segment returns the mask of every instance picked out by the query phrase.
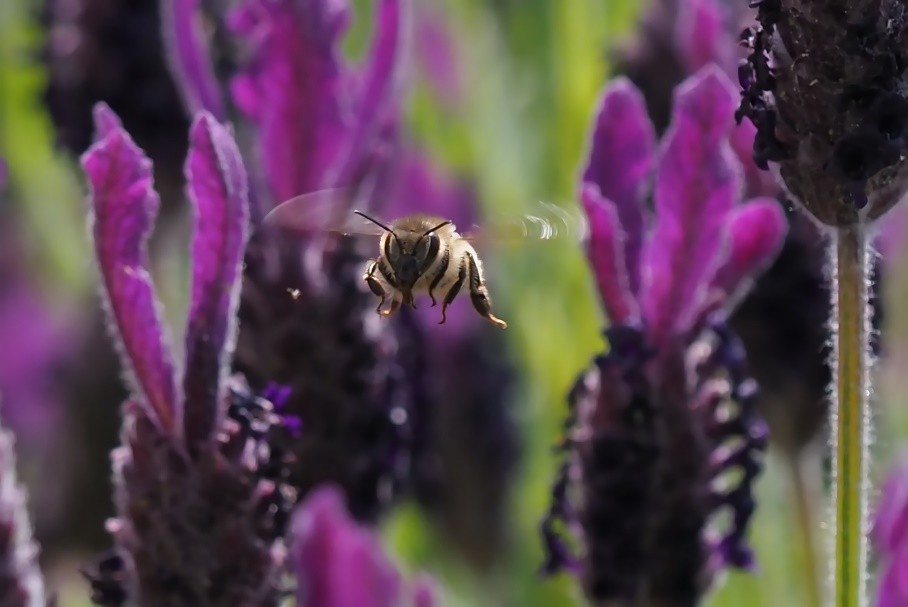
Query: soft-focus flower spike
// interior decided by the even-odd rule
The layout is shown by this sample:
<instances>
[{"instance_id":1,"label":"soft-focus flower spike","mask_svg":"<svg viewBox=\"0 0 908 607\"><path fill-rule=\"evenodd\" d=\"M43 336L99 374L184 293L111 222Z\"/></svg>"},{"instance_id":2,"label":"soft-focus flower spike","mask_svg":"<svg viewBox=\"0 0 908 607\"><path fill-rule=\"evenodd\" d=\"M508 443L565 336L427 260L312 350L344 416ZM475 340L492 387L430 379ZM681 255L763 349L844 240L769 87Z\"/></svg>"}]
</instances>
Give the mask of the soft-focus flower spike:
<instances>
[{"instance_id":1,"label":"soft-focus flower spike","mask_svg":"<svg viewBox=\"0 0 908 607\"><path fill-rule=\"evenodd\" d=\"M272 197L277 203L297 195L339 185L349 186L364 170L362 165L370 156L372 143L380 135L392 103L401 43L402 11L400 0L382 0L377 7L377 27L368 65L354 77L339 58L338 43L345 30L349 15L346 2L321 0L311 2L246 0L231 17L232 28L253 46L254 58L236 78L232 86L235 101L258 126L259 147Z\"/></svg>"},{"instance_id":2,"label":"soft-focus flower spike","mask_svg":"<svg viewBox=\"0 0 908 607\"><path fill-rule=\"evenodd\" d=\"M119 120L104 103L96 105L94 113L99 137L82 158L82 164L89 181L92 206L91 225L95 251L104 285L103 300L116 327L115 334L134 389L161 430L166 433L177 431L181 416L180 405L182 397L177 386L171 351L164 337L164 329L148 267L147 243L159 205L158 195L153 188L150 161L121 127Z\"/></svg>"},{"instance_id":3,"label":"soft-focus flower spike","mask_svg":"<svg viewBox=\"0 0 908 607\"><path fill-rule=\"evenodd\" d=\"M871 538L880 561L881 571L877 592L876 607L905 607L908 603L908 458L903 456L889 473L883 486L874 518Z\"/></svg>"},{"instance_id":4,"label":"soft-focus flower spike","mask_svg":"<svg viewBox=\"0 0 908 607\"><path fill-rule=\"evenodd\" d=\"M683 333L691 327L705 303L707 286L722 263L728 246L727 235L723 229L727 215L738 201L741 191L741 169L728 144L729 125L734 112L736 96L730 81L714 66L702 70L680 85L676 91L672 122L664 137L653 189L655 224L646 246L646 271L641 302L644 321L653 340L658 342L673 334Z\"/></svg>"},{"instance_id":5,"label":"soft-focus flower spike","mask_svg":"<svg viewBox=\"0 0 908 607\"><path fill-rule=\"evenodd\" d=\"M298 580L297 603L302 607L430 607L434 604L426 579L420 579L412 587L404 582L394 565L385 554L378 537L372 530L358 525L347 513L342 494L334 486L326 485L314 491L299 505L292 524L292 564Z\"/></svg>"},{"instance_id":6,"label":"soft-focus flower spike","mask_svg":"<svg viewBox=\"0 0 908 607\"><path fill-rule=\"evenodd\" d=\"M223 95L215 74L201 22L201 0L160 0L163 38L170 69L178 83L183 102L191 116L206 109L218 120L225 120L225 109Z\"/></svg>"},{"instance_id":7,"label":"soft-focus flower spike","mask_svg":"<svg viewBox=\"0 0 908 607\"><path fill-rule=\"evenodd\" d=\"M195 216L195 233L192 249L192 290L186 337L186 362L183 388L187 402L193 403L193 407L185 412L186 439L190 444L207 442L221 421L220 393L211 389L223 385L233 351L237 326L236 313L239 302L241 265L247 239L249 218L247 177L240 154L228 131L213 121L212 115L204 115L193 124L190 134L190 151L186 164L186 175Z\"/></svg>"},{"instance_id":8,"label":"soft-focus flower spike","mask_svg":"<svg viewBox=\"0 0 908 607\"><path fill-rule=\"evenodd\" d=\"M25 494L17 479L14 440L12 434L5 428L0 425L0 603L5 607L46 607L44 580L38 562L38 548L33 539L30 520L26 509Z\"/></svg>"},{"instance_id":9,"label":"soft-focus flower spike","mask_svg":"<svg viewBox=\"0 0 908 607\"><path fill-rule=\"evenodd\" d=\"M643 203L644 189L649 187L648 179L655 156L655 134L641 94L627 79L619 78L608 86L597 109L597 119L589 143L589 160L583 171L581 180L583 184L595 184L603 198L610 200L616 211L623 230L622 257L630 291L635 297L640 289L640 258L642 253L646 214Z\"/></svg>"},{"instance_id":10,"label":"soft-focus flower spike","mask_svg":"<svg viewBox=\"0 0 908 607\"><path fill-rule=\"evenodd\" d=\"M622 607L693 605L708 591L723 568L750 568L753 558L743 539L754 508L752 485L761 468L760 455L766 447L766 426L754 411L756 384L745 375L743 352L734 335L724 326L725 318L753 278L773 260L788 230L783 211L773 199L757 199L740 204L742 180L740 165L729 144L736 95L727 76L711 64L677 87L672 123L662 139L658 161L642 179L653 179L654 187L637 191L637 205L653 203L655 220L647 232L638 271L643 280L637 302L643 310L640 317L627 313L627 301L635 301L625 285L619 247L623 227L614 204L592 183L581 183L581 197L590 221L589 255L612 324L605 332L610 348L579 378L569 396L570 412L565 442L567 462L553 488L553 504L542 526L548 555L546 571L574 568L581 576L590 601ZM581 553L575 557L557 529L562 522L581 542ZM716 528L718 511L727 509L731 516L727 528Z\"/></svg>"},{"instance_id":11,"label":"soft-focus flower spike","mask_svg":"<svg viewBox=\"0 0 908 607\"><path fill-rule=\"evenodd\" d=\"M107 525L117 544L117 552L88 577L99 600L109 602L125 595L135 605L211 606L252 605L270 607L278 605L284 519L296 496L285 484L287 448L277 443L285 428L270 402L253 396L241 377L224 377L231 358L237 296L249 214L245 172L229 130L205 112L193 122L186 173L197 220L191 270L193 279L183 380L185 395L174 385L173 366L164 348L144 247L157 199L151 188L150 164L104 105L96 111L100 140L81 158L91 185L93 231L113 328L127 346L121 352L124 366L132 366L142 381L133 386L132 397L123 406L122 446L112 454L118 518Z\"/></svg>"},{"instance_id":12,"label":"soft-focus flower spike","mask_svg":"<svg viewBox=\"0 0 908 607\"><path fill-rule=\"evenodd\" d=\"M310 2L245 0L230 17L229 23L236 34L247 39L253 48L253 58L235 78L231 85L234 101L258 126L258 150L273 199L277 202L328 186L327 177L341 152L351 108L343 97L348 84L343 80L336 46L349 21L346 3L315 0Z\"/></svg>"}]
</instances>

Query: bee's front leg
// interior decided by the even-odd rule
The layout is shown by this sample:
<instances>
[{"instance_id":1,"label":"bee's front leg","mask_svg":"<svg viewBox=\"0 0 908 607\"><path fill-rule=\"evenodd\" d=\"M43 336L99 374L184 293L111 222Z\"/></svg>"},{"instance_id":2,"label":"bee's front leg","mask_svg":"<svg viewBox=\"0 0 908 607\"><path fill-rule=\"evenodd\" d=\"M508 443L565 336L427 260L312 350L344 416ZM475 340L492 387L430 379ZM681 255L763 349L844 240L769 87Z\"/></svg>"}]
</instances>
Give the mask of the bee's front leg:
<instances>
[{"instance_id":1,"label":"bee's front leg","mask_svg":"<svg viewBox=\"0 0 908 607\"><path fill-rule=\"evenodd\" d=\"M497 326L503 329L507 329L507 323L493 315L491 308L491 303L488 292L483 280L478 266L472 254L468 253L466 255L469 266L470 279L469 282L471 301L474 307L479 314Z\"/></svg>"},{"instance_id":2,"label":"bee's front leg","mask_svg":"<svg viewBox=\"0 0 908 607\"><path fill-rule=\"evenodd\" d=\"M380 300L376 308L376 312L381 314L382 313L381 309L387 298L387 293L379 281L375 278L374 274L377 268L377 262L372 259L363 277L363 279L367 284L372 292L381 299Z\"/></svg>"},{"instance_id":3,"label":"bee's front leg","mask_svg":"<svg viewBox=\"0 0 908 607\"><path fill-rule=\"evenodd\" d=\"M391 299L391 303L387 309L379 312L383 317L389 317L400 309L401 304L400 300L395 297Z\"/></svg>"}]
</instances>

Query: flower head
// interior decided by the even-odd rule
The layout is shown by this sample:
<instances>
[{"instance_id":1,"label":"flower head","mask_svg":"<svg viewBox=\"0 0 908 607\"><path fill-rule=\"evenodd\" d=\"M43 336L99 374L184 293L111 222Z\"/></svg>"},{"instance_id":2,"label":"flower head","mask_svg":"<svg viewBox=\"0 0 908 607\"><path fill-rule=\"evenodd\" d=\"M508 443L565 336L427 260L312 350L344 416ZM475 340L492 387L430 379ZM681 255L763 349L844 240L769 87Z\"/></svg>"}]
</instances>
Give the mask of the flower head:
<instances>
[{"instance_id":1,"label":"flower head","mask_svg":"<svg viewBox=\"0 0 908 607\"><path fill-rule=\"evenodd\" d=\"M116 541L127 594L138 605L276 605L282 531L274 513L285 491L279 476L275 477L268 430L279 423L269 412L271 405L252 396L240 377L227 378L235 334L241 263L247 237L249 216L246 173L230 131L205 113L193 120L186 169L189 194L197 217L192 247L192 288L182 364L177 364L165 336L148 264L146 245L159 202L151 181L151 164L107 106L100 104L95 109L96 141L81 159L90 185L92 235L112 332L117 341L132 393L124 406L123 445L113 453L117 516L108 526ZM249 423L249 411L261 411L257 423Z\"/></svg>"},{"instance_id":2,"label":"flower head","mask_svg":"<svg viewBox=\"0 0 908 607\"><path fill-rule=\"evenodd\" d=\"M735 97L731 83L716 66L706 66L676 89L671 123L658 148L640 91L623 78L612 83L602 96L592 134L588 161L582 174L580 194L591 225L587 253L612 327L605 332L611 348L579 379L569 398L571 409L565 446L569 453L544 530L550 571L573 564L580 572L590 599L615 601L615 605L689 604L705 592L722 566L750 567L752 558L743 538L754 506L750 487L760 468L759 453L765 448L766 428L753 411L754 383L745 376L741 347L723 322L729 310L777 253L786 234L785 214L773 199L755 199L739 204L743 172L730 144ZM579 530L584 554L576 560L554 530L559 519ZM726 507L732 514L729 527L715 529L714 513ZM656 216L650 219L649 200Z\"/></svg>"},{"instance_id":3,"label":"flower head","mask_svg":"<svg viewBox=\"0 0 908 607\"><path fill-rule=\"evenodd\" d=\"M905 607L908 603L908 458L903 457L890 472L882 489L881 498L877 506L871 537L880 560L881 572L876 607Z\"/></svg>"},{"instance_id":4,"label":"flower head","mask_svg":"<svg viewBox=\"0 0 908 607\"><path fill-rule=\"evenodd\" d=\"M839 228L879 218L898 202L908 185L908 167L905 163L908 99L904 94L905 43L908 38L908 17L901 3L887 0L831 4L806 0L764 0L756 3L758 26L745 31L743 40L751 52L738 73L743 97L736 117L748 116L758 129L753 148L755 162L766 170L769 162L775 163L789 193L820 223Z\"/></svg>"},{"instance_id":5,"label":"flower head","mask_svg":"<svg viewBox=\"0 0 908 607\"><path fill-rule=\"evenodd\" d=\"M378 538L371 530L359 526L347 513L342 494L335 487L325 486L314 491L299 507L293 519L291 549L293 566L298 577L297 604L309 607L431 607L434 603L431 581L420 577L411 584L405 583L393 564L384 553Z\"/></svg>"}]
</instances>

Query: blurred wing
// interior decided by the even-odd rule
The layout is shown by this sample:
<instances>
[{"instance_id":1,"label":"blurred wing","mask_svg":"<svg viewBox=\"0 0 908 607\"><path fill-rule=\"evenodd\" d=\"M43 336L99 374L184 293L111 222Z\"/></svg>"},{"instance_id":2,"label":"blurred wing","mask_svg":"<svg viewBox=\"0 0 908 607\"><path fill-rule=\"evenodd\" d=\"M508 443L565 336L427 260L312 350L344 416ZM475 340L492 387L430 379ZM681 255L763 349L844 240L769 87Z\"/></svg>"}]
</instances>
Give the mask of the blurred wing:
<instances>
[{"instance_id":1,"label":"blurred wing","mask_svg":"<svg viewBox=\"0 0 908 607\"><path fill-rule=\"evenodd\" d=\"M280 203L264 217L261 224L309 234L320 233L330 233L351 236L379 236L385 231L378 226L351 212L348 191L342 188L335 188L316 191L297 196Z\"/></svg>"},{"instance_id":2,"label":"blurred wing","mask_svg":"<svg viewBox=\"0 0 908 607\"><path fill-rule=\"evenodd\" d=\"M586 215L579 206L570 211L557 204L541 201L534 204L534 208L529 212L515 216L498 218L493 217L486 219L482 227L474 226L464 234L463 238L473 243L512 246L532 241L568 240L574 242L581 242L587 237L589 229Z\"/></svg>"}]
</instances>

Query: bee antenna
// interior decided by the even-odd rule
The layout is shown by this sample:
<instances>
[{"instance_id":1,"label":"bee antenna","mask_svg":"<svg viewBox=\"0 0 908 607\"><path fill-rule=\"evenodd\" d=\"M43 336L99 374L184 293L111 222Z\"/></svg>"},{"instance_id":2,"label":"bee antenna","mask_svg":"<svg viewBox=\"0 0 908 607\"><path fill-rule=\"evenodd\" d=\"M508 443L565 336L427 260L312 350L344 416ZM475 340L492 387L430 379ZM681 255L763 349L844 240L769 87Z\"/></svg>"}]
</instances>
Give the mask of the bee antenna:
<instances>
[{"instance_id":1,"label":"bee antenna","mask_svg":"<svg viewBox=\"0 0 908 607\"><path fill-rule=\"evenodd\" d=\"M403 245L401 244L397 234L391 228L375 219L362 212L358 210L353 210L354 213L377 225L385 230L390 233L397 243L400 248L403 249Z\"/></svg>"},{"instance_id":2,"label":"bee antenna","mask_svg":"<svg viewBox=\"0 0 908 607\"><path fill-rule=\"evenodd\" d=\"M426 231L420 238L423 238L428 235L434 232L443 227L452 223L452 221L448 220L446 220L438 225Z\"/></svg>"},{"instance_id":3,"label":"bee antenna","mask_svg":"<svg viewBox=\"0 0 908 607\"><path fill-rule=\"evenodd\" d=\"M389 227L375 219L362 212L358 210L353 210L354 214L356 214L377 225L387 231L393 234L393 230Z\"/></svg>"}]
</instances>

